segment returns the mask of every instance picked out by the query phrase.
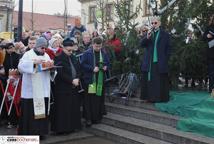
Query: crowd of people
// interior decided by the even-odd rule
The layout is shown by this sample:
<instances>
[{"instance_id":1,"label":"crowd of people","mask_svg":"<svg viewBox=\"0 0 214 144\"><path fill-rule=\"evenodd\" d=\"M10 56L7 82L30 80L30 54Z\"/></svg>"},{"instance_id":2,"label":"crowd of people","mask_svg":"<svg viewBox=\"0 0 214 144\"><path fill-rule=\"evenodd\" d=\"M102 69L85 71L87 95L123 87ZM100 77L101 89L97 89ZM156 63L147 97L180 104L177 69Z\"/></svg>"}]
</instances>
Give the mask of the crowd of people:
<instances>
[{"instance_id":1,"label":"crowd of people","mask_svg":"<svg viewBox=\"0 0 214 144\"><path fill-rule=\"evenodd\" d=\"M106 29L106 35L104 36L96 31L92 33L88 32L83 25L77 24L72 30L68 36L63 37L58 33L53 34L49 31L41 34L37 32L29 34L28 32L23 33L23 39L19 42L12 42L2 39L0 45L0 75L2 86L6 87L8 78L10 78L10 69L18 69L21 79L21 94L19 106L21 110L18 116L14 108L8 117L5 107L1 115L1 119L7 119L8 127L17 126L17 135L38 135L42 138L51 132L55 135L62 135L71 133L76 131L81 130L82 126L89 127L94 124L100 123L103 116L107 114L104 103L105 101L105 80L108 75L107 73L110 68L110 62L109 58L112 50L116 59L120 61L121 53L123 48L121 40L117 36L114 29L110 27ZM144 57L141 68L143 74L141 99L145 102L165 102L169 101L169 89L168 66L168 62L170 55L171 47L169 34L161 28L160 17L153 17L151 20L151 27L143 26L140 33L141 45L145 50ZM208 30L207 38L211 41L210 39L214 37ZM1 93L0 103L3 98L3 93ZM84 118L84 125L81 120L83 117ZM108 49L110 45L112 49Z\"/></svg>"},{"instance_id":2,"label":"crowd of people","mask_svg":"<svg viewBox=\"0 0 214 144\"><path fill-rule=\"evenodd\" d=\"M16 42L2 39L0 45L1 75L1 82L5 90L6 89L10 76L10 70L18 69L20 75L21 93L19 102L20 114L17 114L14 106L9 116L7 116L7 111L4 104L1 116L1 122L7 122L8 128L17 127L17 135L40 135L40 138L44 138L50 131L54 135L62 135L71 133L80 130L84 126L89 127L93 124L97 124L101 122L102 118L106 113L104 102L105 84L104 82L107 76L107 72L109 69L110 63L107 49L103 49L104 45L111 45L116 54L122 49L122 45L120 41L116 36L113 28L108 28L106 32L109 38L110 39L104 39L102 35L95 31L91 33L82 28L79 28L75 26L68 36L63 37L58 33L53 34L49 31L40 34L37 32L35 33L23 32L23 38L20 42ZM3 97L3 92L1 92L0 102L2 103ZM6 98L5 102L10 102L12 101ZM80 120L83 118L86 119L84 123ZM115 45L115 40L117 41Z\"/></svg>"}]
</instances>

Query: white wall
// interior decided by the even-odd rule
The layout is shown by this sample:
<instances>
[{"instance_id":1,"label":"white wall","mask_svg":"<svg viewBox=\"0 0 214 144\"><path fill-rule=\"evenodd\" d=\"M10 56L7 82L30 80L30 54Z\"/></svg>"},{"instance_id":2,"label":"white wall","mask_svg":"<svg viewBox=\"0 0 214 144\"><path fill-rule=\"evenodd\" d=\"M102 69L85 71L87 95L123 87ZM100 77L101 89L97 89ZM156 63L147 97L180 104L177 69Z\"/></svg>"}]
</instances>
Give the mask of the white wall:
<instances>
[{"instance_id":1,"label":"white wall","mask_svg":"<svg viewBox=\"0 0 214 144\"><path fill-rule=\"evenodd\" d=\"M91 2L86 2L82 3L81 18L82 24L86 26L87 30L89 30L91 33L94 29L94 23L89 23L89 7L91 6L95 6L96 4L96 3L94 0L93 2L89 1ZM141 5L142 9L139 14L137 18L134 20L133 21L133 22L137 22L139 23L138 27L142 26L142 24L144 24L148 19L149 18L145 17L145 12L144 7L145 7L144 5L146 0L141 0ZM140 0L134 0L133 5L134 3L134 12L136 7L139 3L140 5ZM117 16L114 14L114 21L117 21ZM113 2L115 0L108 0L109 3ZM109 23L114 27L114 23L113 22ZM101 26L98 26L98 30L100 27ZM114 11L115 14L116 12Z\"/></svg>"},{"instance_id":2,"label":"white wall","mask_svg":"<svg viewBox=\"0 0 214 144\"><path fill-rule=\"evenodd\" d=\"M94 28L94 24L93 23L89 23L89 7L97 5L96 4L96 2L94 1L92 2L90 2L82 3L81 8L82 8L81 13L81 21L83 25L85 25L87 30L91 32L92 32Z\"/></svg>"},{"instance_id":3,"label":"white wall","mask_svg":"<svg viewBox=\"0 0 214 144\"><path fill-rule=\"evenodd\" d=\"M1 17L0 22L0 32L5 32L6 30L6 18L7 16L5 12L4 11L0 11L0 14L4 17Z\"/></svg>"}]
</instances>

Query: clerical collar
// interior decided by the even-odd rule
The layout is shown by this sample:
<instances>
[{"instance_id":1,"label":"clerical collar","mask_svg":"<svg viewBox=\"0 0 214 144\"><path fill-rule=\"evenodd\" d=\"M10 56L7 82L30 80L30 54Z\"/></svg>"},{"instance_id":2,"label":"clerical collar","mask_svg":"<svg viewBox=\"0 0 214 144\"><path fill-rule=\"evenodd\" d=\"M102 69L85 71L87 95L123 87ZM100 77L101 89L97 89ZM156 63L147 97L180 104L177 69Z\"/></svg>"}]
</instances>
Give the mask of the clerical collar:
<instances>
[{"instance_id":1,"label":"clerical collar","mask_svg":"<svg viewBox=\"0 0 214 144\"><path fill-rule=\"evenodd\" d=\"M93 50L93 53L100 53L101 50L97 51Z\"/></svg>"},{"instance_id":2,"label":"clerical collar","mask_svg":"<svg viewBox=\"0 0 214 144\"><path fill-rule=\"evenodd\" d=\"M45 54L43 53L42 53L34 49L34 53L35 52L37 56L43 56Z\"/></svg>"}]
</instances>

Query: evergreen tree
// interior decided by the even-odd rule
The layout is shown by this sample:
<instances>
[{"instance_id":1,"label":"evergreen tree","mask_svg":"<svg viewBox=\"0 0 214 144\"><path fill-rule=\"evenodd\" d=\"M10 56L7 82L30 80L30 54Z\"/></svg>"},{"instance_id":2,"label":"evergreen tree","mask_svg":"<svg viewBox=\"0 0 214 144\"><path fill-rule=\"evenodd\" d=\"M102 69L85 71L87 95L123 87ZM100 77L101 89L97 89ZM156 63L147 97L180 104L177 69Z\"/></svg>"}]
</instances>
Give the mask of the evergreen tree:
<instances>
[{"instance_id":1,"label":"evergreen tree","mask_svg":"<svg viewBox=\"0 0 214 144\"><path fill-rule=\"evenodd\" d=\"M206 77L207 73L206 60L206 49L207 45L202 39L202 34L206 26L207 26L210 14L213 14L214 8L213 1L201 0L181 0L183 1L178 1L162 15L162 26L170 32L173 30L176 31L172 35L172 48L173 46L171 61L170 59L171 76L174 80L173 79L174 83L180 72L186 77L191 77L189 78L197 79L201 81L201 79ZM185 40L187 37L189 26L192 26L193 30L193 36L191 42L186 45ZM168 0L162 0L162 5L166 4Z\"/></svg>"},{"instance_id":2,"label":"evergreen tree","mask_svg":"<svg viewBox=\"0 0 214 144\"><path fill-rule=\"evenodd\" d=\"M139 3L135 8L134 10L133 7L133 0L118 0L114 3L115 5L116 12L118 19L119 19L117 25L116 23L118 30L117 35L121 40L123 44L123 58L122 62L116 62L115 68L116 67L118 67L118 65L122 65L122 71L123 73L131 71L140 73L139 72L140 65L139 54L139 41L137 29L138 23L137 24L134 20L139 14L142 9L141 6L141 0Z\"/></svg>"}]
</instances>

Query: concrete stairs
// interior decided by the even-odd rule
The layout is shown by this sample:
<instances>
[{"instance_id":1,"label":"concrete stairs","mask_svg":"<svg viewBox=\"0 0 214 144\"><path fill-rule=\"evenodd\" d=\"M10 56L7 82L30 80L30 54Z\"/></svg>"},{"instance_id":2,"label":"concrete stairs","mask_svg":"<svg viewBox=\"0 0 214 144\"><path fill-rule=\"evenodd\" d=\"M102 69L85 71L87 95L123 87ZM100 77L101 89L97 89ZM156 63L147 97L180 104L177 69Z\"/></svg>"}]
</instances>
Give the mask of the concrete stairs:
<instances>
[{"instance_id":1,"label":"concrete stairs","mask_svg":"<svg viewBox=\"0 0 214 144\"><path fill-rule=\"evenodd\" d=\"M71 142L76 143L74 142L80 140L84 139L88 139L94 137L94 135L92 134L87 133L83 131L79 131L79 132L72 133L68 135L60 136L55 136L51 135L47 136L48 137L44 140L40 141L41 144L54 144L69 143L73 143Z\"/></svg>"},{"instance_id":2,"label":"concrete stairs","mask_svg":"<svg viewBox=\"0 0 214 144\"><path fill-rule=\"evenodd\" d=\"M103 119L101 124L94 125L90 128L86 130L98 136L99 136L115 141L118 143L127 144L214 144L214 139L207 137L187 132L183 132L176 130L176 123L179 119L178 117L167 114L160 112L155 109L154 105L150 104L144 104L141 100L137 99L129 99L129 101L125 101L124 99L120 98L108 98L106 104L106 106L108 113Z\"/></svg>"}]
</instances>

